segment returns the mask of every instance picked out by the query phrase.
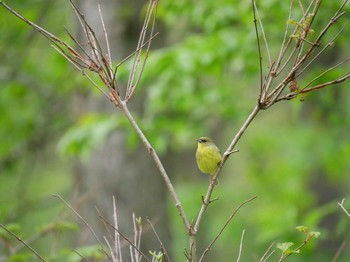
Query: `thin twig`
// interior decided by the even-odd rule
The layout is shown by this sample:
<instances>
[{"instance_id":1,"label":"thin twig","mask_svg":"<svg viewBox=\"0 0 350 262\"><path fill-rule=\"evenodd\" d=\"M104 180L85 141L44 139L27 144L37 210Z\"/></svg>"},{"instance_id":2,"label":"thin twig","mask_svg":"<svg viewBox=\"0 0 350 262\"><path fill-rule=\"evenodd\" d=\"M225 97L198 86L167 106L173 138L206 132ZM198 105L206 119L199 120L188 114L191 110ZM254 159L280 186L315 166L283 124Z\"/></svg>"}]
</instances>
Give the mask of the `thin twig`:
<instances>
[{"instance_id":1,"label":"thin twig","mask_svg":"<svg viewBox=\"0 0 350 262\"><path fill-rule=\"evenodd\" d=\"M311 87L303 89L299 92L303 94L308 93L315 90L323 88L328 86L337 84L343 82L349 78L350 78L350 71L342 76L334 80L321 84Z\"/></svg>"},{"instance_id":2,"label":"thin twig","mask_svg":"<svg viewBox=\"0 0 350 262\"><path fill-rule=\"evenodd\" d=\"M106 46L107 48L108 60L110 69L112 69L112 60L110 48L108 36L104 22L101 10L101 8L100 4L98 4L98 8L100 16L102 26L105 37ZM111 72L110 73L112 76L113 72L112 73L112 75Z\"/></svg>"},{"instance_id":3,"label":"thin twig","mask_svg":"<svg viewBox=\"0 0 350 262\"><path fill-rule=\"evenodd\" d=\"M116 256L118 261L122 261L122 257L121 246L120 236L117 231L115 231L114 236L114 243ZM115 198L113 195L113 220L115 228L119 228L118 223L117 209L116 206Z\"/></svg>"},{"instance_id":4,"label":"thin twig","mask_svg":"<svg viewBox=\"0 0 350 262\"><path fill-rule=\"evenodd\" d=\"M125 99L127 101L130 99L135 89L139 82L141 77L147 60L152 38L153 38L153 34L156 21L156 17L158 4L158 1L150 0L148 8L142 29L140 35L138 44L136 49L139 49L135 56L134 61L129 77ZM147 45L146 52L145 56L142 63L141 68L135 81L134 80L136 75L142 52L142 47L140 50L139 48L144 45L148 27L152 14L153 14L153 18L150 33L150 39ZM155 9L154 14L153 13Z\"/></svg>"},{"instance_id":5,"label":"thin twig","mask_svg":"<svg viewBox=\"0 0 350 262\"><path fill-rule=\"evenodd\" d=\"M346 199L344 197L341 202L338 202L338 204L343 211L344 211L346 215L350 218L350 213L345 209L344 204L344 203Z\"/></svg>"},{"instance_id":6,"label":"thin twig","mask_svg":"<svg viewBox=\"0 0 350 262\"><path fill-rule=\"evenodd\" d=\"M219 232L215 237L211 243L208 246L203 253L199 261L202 261L207 252L210 251L211 248L216 241L220 236L225 229L229 223L233 218L241 207L248 203L257 198L257 196L254 196L247 200L246 200L239 205L232 213L223 226Z\"/></svg>"},{"instance_id":7,"label":"thin twig","mask_svg":"<svg viewBox=\"0 0 350 262\"><path fill-rule=\"evenodd\" d=\"M308 87L314 82L318 79L320 78L329 72L342 65L349 61L350 61L350 57L329 68L314 78L303 87L303 91L304 90Z\"/></svg>"},{"instance_id":8,"label":"thin twig","mask_svg":"<svg viewBox=\"0 0 350 262\"><path fill-rule=\"evenodd\" d=\"M42 261L46 262L46 260L37 252L27 243L17 235L6 227L5 225L1 224L0 223L0 227L4 229L6 231L11 235L14 237L25 246L39 259Z\"/></svg>"},{"instance_id":9,"label":"thin twig","mask_svg":"<svg viewBox=\"0 0 350 262\"><path fill-rule=\"evenodd\" d=\"M286 41L289 27L289 23L287 21L284 33L283 42L282 40L281 48L279 53L278 58L276 62L276 67L274 71L275 74L281 63L281 61L284 56L284 54L287 49L289 45L285 46ZM293 3L293 0L290 0L290 5L288 15L288 21L291 19ZM290 41L289 42L290 44Z\"/></svg>"},{"instance_id":10,"label":"thin twig","mask_svg":"<svg viewBox=\"0 0 350 262\"><path fill-rule=\"evenodd\" d=\"M166 249L165 248L162 241L161 240L153 225L149 219L147 217L147 221L151 227L151 228L155 235L160 245L162 251L165 255L167 259L167 261L171 262L171 260Z\"/></svg>"},{"instance_id":11,"label":"thin twig","mask_svg":"<svg viewBox=\"0 0 350 262\"><path fill-rule=\"evenodd\" d=\"M87 259L76 250L72 250L72 252L76 253L83 261L88 262L89 262Z\"/></svg>"},{"instance_id":12,"label":"thin twig","mask_svg":"<svg viewBox=\"0 0 350 262\"><path fill-rule=\"evenodd\" d=\"M259 33L257 24L256 11L256 0L252 0L252 5L254 20L254 25L257 42L258 54L259 58L259 62L260 80L260 95L261 95L260 99L264 100L265 98L265 94L263 88L263 79L262 62L262 58L260 42Z\"/></svg>"},{"instance_id":13,"label":"thin twig","mask_svg":"<svg viewBox=\"0 0 350 262\"><path fill-rule=\"evenodd\" d=\"M243 240L245 232L245 229L243 229L240 242L239 251L237 261L238 262L240 261L242 251L243 247Z\"/></svg>"},{"instance_id":14,"label":"thin twig","mask_svg":"<svg viewBox=\"0 0 350 262\"><path fill-rule=\"evenodd\" d=\"M132 214L132 218L134 229L134 242L135 246L139 249L134 249L134 254L136 261L137 262L139 262L141 259L140 253L137 251L140 250L141 239L142 233L142 225L137 222L134 211Z\"/></svg>"},{"instance_id":15,"label":"thin twig","mask_svg":"<svg viewBox=\"0 0 350 262\"><path fill-rule=\"evenodd\" d=\"M24 240L27 244L33 243L35 241L41 238L50 232L54 231L56 228L56 224L54 223L52 223L50 224L44 228L39 232L35 234ZM26 247L26 246L19 244L20 245L11 248L11 252L14 253L15 253L21 250Z\"/></svg>"},{"instance_id":16,"label":"thin twig","mask_svg":"<svg viewBox=\"0 0 350 262\"><path fill-rule=\"evenodd\" d=\"M155 37L159 35L159 32L157 32L141 46L134 51L130 54L128 55L118 63L115 67L113 74L113 82L114 82L116 78L116 74L119 67L128 60L134 55L138 52L144 47L150 43Z\"/></svg>"},{"instance_id":17,"label":"thin twig","mask_svg":"<svg viewBox=\"0 0 350 262\"><path fill-rule=\"evenodd\" d=\"M115 253L111 245L105 236L103 238L105 241L110 251L111 259L113 262L117 262L117 261L119 262L120 260L117 260L114 254Z\"/></svg>"},{"instance_id":18,"label":"thin twig","mask_svg":"<svg viewBox=\"0 0 350 262\"><path fill-rule=\"evenodd\" d=\"M336 21L340 19L340 17L344 15L346 13L342 12L341 12L344 6L348 0L345 0L341 6L336 12L325 27L324 28L319 34L316 38L314 42L314 45L311 46L300 59L300 60L296 66L299 69L302 64L304 63L307 58L309 58L314 51L319 45L320 44L322 39L332 25L334 25ZM314 14L310 23L310 27L312 23L316 14L319 9L320 4L320 0L316 2L315 7L313 12Z\"/></svg>"},{"instance_id":19,"label":"thin twig","mask_svg":"<svg viewBox=\"0 0 350 262\"><path fill-rule=\"evenodd\" d=\"M113 225L106 219L100 214L99 213L99 217L112 228L117 231L120 235L121 236L135 249L148 261L151 262L151 260L140 250L138 248L131 240L118 229L113 226L115 225Z\"/></svg>"},{"instance_id":20,"label":"thin twig","mask_svg":"<svg viewBox=\"0 0 350 262\"><path fill-rule=\"evenodd\" d=\"M296 44L286 60L282 66L280 68L280 64L286 53L290 45L294 39L295 38L290 37L289 38L284 48L280 57L280 61L278 64L278 69L276 73L276 76L280 75L284 70L291 60L297 51L298 49L298 44ZM292 31L291 35L295 35L297 32L299 27L298 24L301 24L306 18L314 2L314 0L312 0L309 5L305 12L304 10L303 12L303 16L302 17L294 28L293 33ZM289 15L289 19L291 18Z\"/></svg>"},{"instance_id":21,"label":"thin twig","mask_svg":"<svg viewBox=\"0 0 350 262\"><path fill-rule=\"evenodd\" d=\"M275 245L274 241L268 248L262 257L259 261L260 262L266 262L269 257L276 251L274 250L270 252L271 248Z\"/></svg>"},{"instance_id":22,"label":"thin twig","mask_svg":"<svg viewBox=\"0 0 350 262\"><path fill-rule=\"evenodd\" d=\"M347 243L347 241L345 240L343 240L340 246L337 250L335 255L332 260L332 262L336 262L339 257L343 251Z\"/></svg>"},{"instance_id":23,"label":"thin twig","mask_svg":"<svg viewBox=\"0 0 350 262\"><path fill-rule=\"evenodd\" d=\"M105 250L104 246L100 240L97 236L95 232L88 222L70 205L60 196L60 195L56 194L51 195L59 199L75 214L85 225L93 235L96 240L99 244L101 248L101 249L105 254L109 259L110 257L110 256L106 250Z\"/></svg>"},{"instance_id":24,"label":"thin twig","mask_svg":"<svg viewBox=\"0 0 350 262\"><path fill-rule=\"evenodd\" d=\"M320 51L315 55L303 69L299 70L295 77L297 77L303 73L320 55L329 47L334 45L335 42L338 37L345 29L349 24L350 22L350 18L345 24L337 33Z\"/></svg>"},{"instance_id":25,"label":"thin twig","mask_svg":"<svg viewBox=\"0 0 350 262\"><path fill-rule=\"evenodd\" d=\"M264 28L259 14L259 11L256 5L256 0L253 1L256 16L257 16L261 31L263 37L266 50L268 58L269 63L268 66L271 67L272 63L271 55L270 53L270 49L268 43L267 38L265 34Z\"/></svg>"}]
</instances>

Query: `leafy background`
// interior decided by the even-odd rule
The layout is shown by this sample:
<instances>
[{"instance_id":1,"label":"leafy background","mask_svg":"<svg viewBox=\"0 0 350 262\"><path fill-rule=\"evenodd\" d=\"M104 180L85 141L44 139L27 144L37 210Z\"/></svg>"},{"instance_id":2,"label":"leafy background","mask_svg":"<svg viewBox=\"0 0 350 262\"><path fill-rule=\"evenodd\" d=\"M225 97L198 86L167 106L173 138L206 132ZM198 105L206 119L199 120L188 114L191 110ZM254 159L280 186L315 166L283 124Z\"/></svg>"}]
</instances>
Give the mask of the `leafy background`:
<instances>
[{"instance_id":1,"label":"leafy background","mask_svg":"<svg viewBox=\"0 0 350 262\"><path fill-rule=\"evenodd\" d=\"M241 202L254 195L259 197L241 210L209 253L219 261L227 261L237 257L241 230L246 229L243 248L242 261L258 260L272 242L287 242L302 243L305 236L295 230L295 226L303 225L321 233L321 237L307 245L299 255L293 255L288 261L330 261L343 241L349 242L349 220L336 204L344 197L349 198L350 112L349 83L344 83L306 96L305 102L296 101L281 103L261 113L248 130L238 145L240 152L230 158L221 175L219 185L213 194L220 197L209 209L203 222L200 240L201 248L205 247L217 233L231 213ZM89 93L94 97L99 96L66 61L50 48L48 42L0 7L0 84L0 223L5 224L25 239L37 236L32 246L52 261L79 261L78 257L71 253L71 237L79 232L79 228L60 201L50 196L57 193L68 198L74 193L71 164L72 159L88 160L90 151L96 148L115 128L127 128L125 120L99 112L85 112L75 121L76 93ZM204 134L212 136L220 148L224 150L257 101L259 77L257 52L250 1L201 1L195 4L185 0L177 1L161 0L159 8L159 30L165 37L161 47L152 51L137 95L144 97L141 113L137 113L137 120L161 156L170 151L177 155L187 156L186 169L168 170L189 218L195 218L200 204L200 197L207 188L207 178L199 174L193 157L196 147L195 139ZM68 39L62 25L73 28L75 22L68 4L37 0L28 2L12 1L11 6L64 39ZM260 11L273 54L277 53L283 35L289 3L272 0L259 2ZM183 250L187 245L186 236L173 204L169 199L168 211L170 215L172 239L170 248L175 261L183 261ZM349 34L344 33L338 44L303 77L305 82L339 59L346 57L348 53ZM321 9L314 30L325 24L339 3L326 2ZM6 254L9 249L20 245L14 240L0 241L0 254ZM24 249L9 261L26 261L33 256ZM127 142L131 151L135 149L138 139L135 134L130 134ZM78 247L84 252L96 255L96 247ZM338 261L346 261L350 256L350 249L346 248ZM342 70L336 70L325 77L343 74ZM10 238L5 232L0 231L1 239ZM125 80L126 73L121 71L121 81Z\"/></svg>"}]
</instances>

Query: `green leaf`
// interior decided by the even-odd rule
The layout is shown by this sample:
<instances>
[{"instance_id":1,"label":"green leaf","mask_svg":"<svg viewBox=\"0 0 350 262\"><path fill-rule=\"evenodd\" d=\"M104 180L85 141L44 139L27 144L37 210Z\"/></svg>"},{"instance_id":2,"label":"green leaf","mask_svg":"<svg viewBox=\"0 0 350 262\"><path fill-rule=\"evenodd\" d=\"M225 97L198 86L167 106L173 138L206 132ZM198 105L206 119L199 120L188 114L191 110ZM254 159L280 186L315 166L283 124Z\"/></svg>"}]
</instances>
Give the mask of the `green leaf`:
<instances>
[{"instance_id":1,"label":"green leaf","mask_svg":"<svg viewBox=\"0 0 350 262\"><path fill-rule=\"evenodd\" d=\"M309 233L310 237L313 237L318 238L321 234L322 233L318 232L313 231Z\"/></svg>"},{"instance_id":2,"label":"green leaf","mask_svg":"<svg viewBox=\"0 0 350 262\"><path fill-rule=\"evenodd\" d=\"M283 253L287 255L292 254L296 254L300 253L300 250L287 249L287 250Z\"/></svg>"},{"instance_id":3,"label":"green leaf","mask_svg":"<svg viewBox=\"0 0 350 262\"><path fill-rule=\"evenodd\" d=\"M297 230L300 232L307 233L309 232L309 229L305 226L304 226L300 225L302 226L297 226L296 229Z\"/></svg>"},{"instance_id":4,"label":"green leaf","mask_svg":"<svg viewBox=\"0 0 350 262\"><path fill-rule=\"evenodd\" d=\"M162 261L163 256L164 254L160 252L156 253L156 251L152 251L150 250L149 252L156 261Z\"/></svg>"},{"instance_id":5,"label":"green leaf","mask_svg":"<svg viewBox=\"0 0 350 262\"><path fill-rule=\"evenodd\" d=\"M284 253L286 253L289 249L290 247L294 245L294 243L292 242L284 242L282 243L278 243L277 242L276 247L279 249Z\"/></svg>"},{"instance_id":6,"label":"green leaf","mask_svg":"<svg viewBox=\"0 0 350 262\"><path fill-rule=\"evenodd\" d=\"M139 224L141 224L142 220L141 217L137 217L139 218L136 218L136 222Z\"/></svg>"}]
</instances>

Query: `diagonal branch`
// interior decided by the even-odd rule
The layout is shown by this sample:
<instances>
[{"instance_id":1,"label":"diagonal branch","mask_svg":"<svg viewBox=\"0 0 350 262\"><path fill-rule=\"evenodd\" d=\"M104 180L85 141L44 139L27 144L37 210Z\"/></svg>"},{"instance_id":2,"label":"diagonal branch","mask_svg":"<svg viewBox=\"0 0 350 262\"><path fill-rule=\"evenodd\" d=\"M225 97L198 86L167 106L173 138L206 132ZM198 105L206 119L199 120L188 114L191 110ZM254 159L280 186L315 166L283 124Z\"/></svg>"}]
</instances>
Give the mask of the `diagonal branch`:
<instances>
[{"instance_id":1,"label":"diagonal branch","mask_svg":"<svg viewBox=\"0 0 350 262\"><path fill-rule=\"evenodd\" d=\"M344 197L341 202L338 202L338 204L343 211L344 211L346 215L350 218L350 213L345 209L344 204L344 203L346 199Z\"/></svg>"},{"instance_id":2,"label":"diagonal branch","mask_svg":"<svg viewBox=\"0 0 350 262\"><path fill-rule=\"evenodd\" d=\"M151 262L151 261L136 245L124 234L117 228L105 218L100 214L99 213L99 217L108 225L113 229L130 244L130 246L140 254L144 258L148 261Z\"/></svg>"},{"instance_id":3,"label":"diagonal branch","mask_svg":"<svg viewBox=\"0 0 350 262\"><path fill-rule=\"evenodd\" d=\"M27 243L21 238L17 235L11 231L5 226L2 224L0 224L1 229L2 228L7 232L14 237L25 246L40 260L44 262L46 262L46 260L36 251Z\"/></svg>"},{"instance_id":4,"label":"diagonal branch","mask_svg":"<svg viewBox=\"0 0 350 262\"><path fill-rule=\"evenodd\" d=\"M239 205L232 213L223 226L219 232L208 246L203 253L200 259L199 258L199 262L201 262L206 254L206 253L210 251L210 250L213 245L221 235L228 225L233 218L239 210L241 207L257 198L257 196L254 196L247 200L246 200ZM239 262L239 259L238 260Z\"/></svg>"},{"instance_id":5,"label":"diagonal branch","mask_svg":"<svg viewBox=\"0 0 350 262\"><path fill-rule=\"evenodd\" d=\"M240 139L243 134L254 119L257 115L261 109L259 105L259 104L255 106L255 107L244 123L241 128L235 136L231 143L227 149L224 154L221 162L217 169L216 173L213 176L205 197L204 197L202 205L191 233L195 235L198 231L205 212L210 203L210 199L215 186L215 183L225 163L234 150L234 148Z\"/></svg>"},{"instance_id":6,"label":"diagonal branch","mask_svg":"<svg viewBox=\"0 0 350 262\"><path fill-rule=\"evenodd\" d=\"M51 195L57 198L63 202L78 218L82 221L92 234L96 240L99 244L102 251L108 258L110 258L109 254L107 252L104 247L102 243L93 229L90 225L75 209L63 199L60 195L56 194Z\"/></svg>"},{"instance_id":7,"label":"diagonal branch","mask_svg":"<svg viewBox=\"0 0 350 262\"><path fill-rule=\"evenodd\" d=\"M181 203L173 186L167 174L163 165L154 149L134 119L129 110L127 106L125 101L121 101L120 107L123 112L138 135L145 147L155 163L168 189L178 211L180 216L181 217L187 231L189 231L191 227L183 208Z\"/></svg>"}]
</instances>

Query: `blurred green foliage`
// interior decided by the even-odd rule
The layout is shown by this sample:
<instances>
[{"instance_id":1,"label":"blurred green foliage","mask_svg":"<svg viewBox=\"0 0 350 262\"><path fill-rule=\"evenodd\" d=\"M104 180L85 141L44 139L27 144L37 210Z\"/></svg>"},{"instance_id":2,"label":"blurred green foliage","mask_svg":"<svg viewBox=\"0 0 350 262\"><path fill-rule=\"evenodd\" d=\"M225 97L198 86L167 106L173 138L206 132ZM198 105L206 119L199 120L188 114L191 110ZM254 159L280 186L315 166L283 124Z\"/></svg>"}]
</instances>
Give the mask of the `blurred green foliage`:
<instances>
[{"instance_id":1,"label":"blurred green foliage","mask_svg":"<svg viewBox=\"0 0 350 262\"><path fill-rule=\"evenodd\" d=\"M347 83L306 95L304 104L297 101L279 104L263 113L255 120L238 145L240 153L232 155L224 169L214 195L220 198L209 207L199 234L200 250L204 249L218 232L234 209L253 194L259 197L240 210L207 257L221 262L237 256L241 232L246 229L243 247L242 261L258 260L272 242L287 242L300 243L304 240L294 229L296 225L302 224L322 232L320 238L305 246L295 259L292 255L287 261L330 261L343 240L349 241L349 221L336 204L343 197L350 197L349 189L350 123L350 91ZM47 196L53 193L69 195L71 180L67 160L57 156L56 146L66 157L78 156L84 159L116 128L127 128L125 120L94 112L85 113L77 121L72 117L74 92L84 91L89 84L75 77L76 73L69 64L49 47L49 43L0 7L0 58L0 116L0 221L26 239L42 231L42 225L59 218L64 208ZM207 134L212 134L222 149L226 147L257 101L259 77L258 56L250 1L206 0L198 2L161 0L159 8L159 22L163 25L161 34L166 36L165 47L151 52L137 96L143 97L142 111L137 113L136 118L156 149L165 155L170 150L179 154L195 150L195 138ZM11 6L60 36L64 33L62 24L73 24L68 4L37 1L30 2L12 1ZM193 157L193 169L173 175L177 190L190 220L195 219L201 204L200 195L204 194L207 187L207 177L198 176ZM257 1L273 55L278 53L287 21L289 1ZM65 251L68 236L56 233L65 230L56 230L34 243L34 247L48 255L49 247L58 242L52 259L58 261L78 261L78 255ZM303 76L302 83L306 83L322 72L324 68L347 56L348 34L344 33L336 44L335 49L327 51L322 59ZM173 244L171 248L176 261L183 261L183 248L187 246L187 238L175 209L171 202L168 207L172 222ZM313 26L316 35L340 3L334 1L324 3ZM99 261L99 250L95 247L81 247L80 252ZM349 65L345 64L345 69L334 70L319 80L326 81L348 72ZM13 256L11 261L26 261L33 257L27 250ZM12 246L20 244L0 230L1 239ZM129 134L129 144L134 145L138 140L135 134ZM346 261L350 256L349 250L344 250L340 261ZM0 244L0 253L8 254L8 249ZM297 20L301 12L295 10L292 19ZM77 230L68 223L69 232ZM139 106L131 102L130 108ZM125 76L121 74L121 81L125 81Z\"/></svg>"}]
</instances>

